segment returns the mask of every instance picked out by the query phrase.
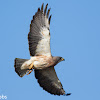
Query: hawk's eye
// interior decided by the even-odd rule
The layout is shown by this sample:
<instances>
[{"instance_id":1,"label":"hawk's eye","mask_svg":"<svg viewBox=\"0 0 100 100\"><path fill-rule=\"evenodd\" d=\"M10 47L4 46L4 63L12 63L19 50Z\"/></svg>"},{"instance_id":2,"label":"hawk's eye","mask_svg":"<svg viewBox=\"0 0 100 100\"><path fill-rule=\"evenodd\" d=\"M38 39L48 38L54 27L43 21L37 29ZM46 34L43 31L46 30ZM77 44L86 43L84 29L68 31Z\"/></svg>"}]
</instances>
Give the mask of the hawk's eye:
<instances>
[{"instance_id":1,"label":"hawk's eye","mask_svg":"<svg viewBox=\"0 0 100 100\"><path fill-rule=\"evenodd\" d=\"M61 61L65 61L65 59L61 57Z\"/></svg>"}]
</instances>

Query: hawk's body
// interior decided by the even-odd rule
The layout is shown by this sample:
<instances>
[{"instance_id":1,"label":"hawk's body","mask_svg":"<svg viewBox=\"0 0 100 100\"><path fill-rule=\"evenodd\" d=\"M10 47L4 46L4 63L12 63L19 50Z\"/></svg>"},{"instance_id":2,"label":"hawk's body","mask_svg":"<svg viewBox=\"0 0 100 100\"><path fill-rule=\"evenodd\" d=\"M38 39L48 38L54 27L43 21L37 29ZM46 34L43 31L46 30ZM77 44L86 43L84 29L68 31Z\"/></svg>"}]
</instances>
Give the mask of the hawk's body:
<instances>
[{"instance_id":1,"label":"hawk's body","mask_svg":"<svg viewBox=\"0 0 100 100\"><path fill-rule=\"evenodd\" d=\"M33 69L44 69L44 68L47 68L47 67L54 66L55 65L55 60L56 58L55 57L53 58L53 57L50 56L49 58L48 56L34 56L34 57L31 57L31 59L23 63L21 67L21 69L27 69L29 65L30 66L33 63ZM54 58L55 58L55 59Z\"/></svg>"},{"instance_id":2,"label":"hawk's body","mask_svg":"<svg viewBox=\"0 0 100 100\"><path fill-rule=\"evenodd\" d=\"M29 44L29 48L31 57L31 59L22 59L16 58L15 61L15 70L17 74L21 77L23 77L26 73L30 74L33 70L34 69L36 80L37 78L38 82L42 88L52 94L57 95L65 95L65 92L61 83L56 74L54 67L58 62L65 60L61 57L54 57L51 55L50 44L50 23L51 15L49 18L49 14L50 10L49 8L47 12L47 8L48 4L46 6L44 10L43 9L43 3L41 9L39 8L35 15L33 16L33 20L31 22L30 27L30 31L28 35ZM71 94L66 94L69 95Z\"/></svg>"}]
</instances>

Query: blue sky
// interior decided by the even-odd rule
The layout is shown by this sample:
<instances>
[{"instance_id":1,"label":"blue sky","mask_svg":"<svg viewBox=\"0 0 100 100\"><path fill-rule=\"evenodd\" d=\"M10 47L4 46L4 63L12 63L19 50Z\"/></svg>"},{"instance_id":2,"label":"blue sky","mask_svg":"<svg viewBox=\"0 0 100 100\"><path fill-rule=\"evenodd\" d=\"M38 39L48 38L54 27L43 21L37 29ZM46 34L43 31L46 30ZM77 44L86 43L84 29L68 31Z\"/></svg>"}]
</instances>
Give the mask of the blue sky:
<instances>
[{"instance_id":1,"label":"blue sky","mask_svg":"<svg viewBox=\"0 0 100 100\"><path fill-rule=\"evenodd\" d=\"M2 94L7 96L7 100L35 100L33 99L41 100L39 99L48 100L56 100L54 99L63 100L100 100L100 0L51 0L53 1L47 0L0 0L0 56L0 95L3 95ZM19 58L24 58L29 59L30 57L28 47L28 42L27 37L29 30L32 17L43 2L46 6L47 2L51 8L52 19L51 20L51 31L50 29L51 35L51 49L52 55L57 56L61 56L65 58L65 62L62 62L55 66L56 71L58 76L61 81L66 92L71 92L72 94L73 95L67 97L63 96L57 96L51 95L40 88L34 76L34 73L32 73L21 78L15 73L14 68L14 60L16 57Z\"/></svg>"}]
</instances>

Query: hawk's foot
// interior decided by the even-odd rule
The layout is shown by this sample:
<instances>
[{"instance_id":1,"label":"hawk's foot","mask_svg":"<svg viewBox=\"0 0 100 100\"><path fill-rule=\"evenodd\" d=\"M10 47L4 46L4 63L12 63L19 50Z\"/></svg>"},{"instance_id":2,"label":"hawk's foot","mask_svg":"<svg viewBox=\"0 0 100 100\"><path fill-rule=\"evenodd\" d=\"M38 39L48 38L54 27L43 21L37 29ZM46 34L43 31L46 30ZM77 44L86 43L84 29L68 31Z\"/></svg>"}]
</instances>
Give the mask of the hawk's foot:
<instances>
[{"instance_id":1,"label":"hawk's foot","mask_svg":"<svg viewBox=\"0 0 100 100\"><path fill-rule=\"evenodd\" d=\"M28 71L27 75L28 75L34 70L29 70L31 71Z\"/></svg>"},{"instance_id":2,"label":"hawk's foot","mask_svg":"<svg viewBox=\"0 0 100 100\"><path fill-rule=\"evenodd\" d=\"M30 71L32 68L33 70L33 64L32 62L29 66Z\"/></svg>"}]
</instances>

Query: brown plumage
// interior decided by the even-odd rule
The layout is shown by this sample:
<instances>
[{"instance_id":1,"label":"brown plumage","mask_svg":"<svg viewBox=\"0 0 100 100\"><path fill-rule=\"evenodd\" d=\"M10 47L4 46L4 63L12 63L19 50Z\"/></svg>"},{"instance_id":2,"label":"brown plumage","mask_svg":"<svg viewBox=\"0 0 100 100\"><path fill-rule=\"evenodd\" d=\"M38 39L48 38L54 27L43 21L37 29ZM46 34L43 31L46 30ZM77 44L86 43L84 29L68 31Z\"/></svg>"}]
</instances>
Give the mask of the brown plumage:
<instances>
[{"instance_id":1,"label":"brown plumage","mask_svg":"<svg viewBox=\"0 0 100 100\"><path fill-rule=\"evenodd\" d=\"M70 95L70 93L68 94L66 94L61 83L56 74L54 67L55 65L64 60L62 57L57 57L59 56L54 57L51 55L50 44L50 26L51 14L49 18L50 8L49 8L47 12L48 3L45 7L45 9L43 8L44 4L42 4L41 9L39 7L38 10L33 17L33 21L32 19L30 26L30 31L28 35L29 47L29 49L31 57L30 59L22 59L16 58L15 61L15 65L14 65L16 73L21 77L23 77L26 73L30 74L33 70L34 69L35 76L38 82L43 89L52 94L57 95Z\"/></svg>"}]
</instances>

